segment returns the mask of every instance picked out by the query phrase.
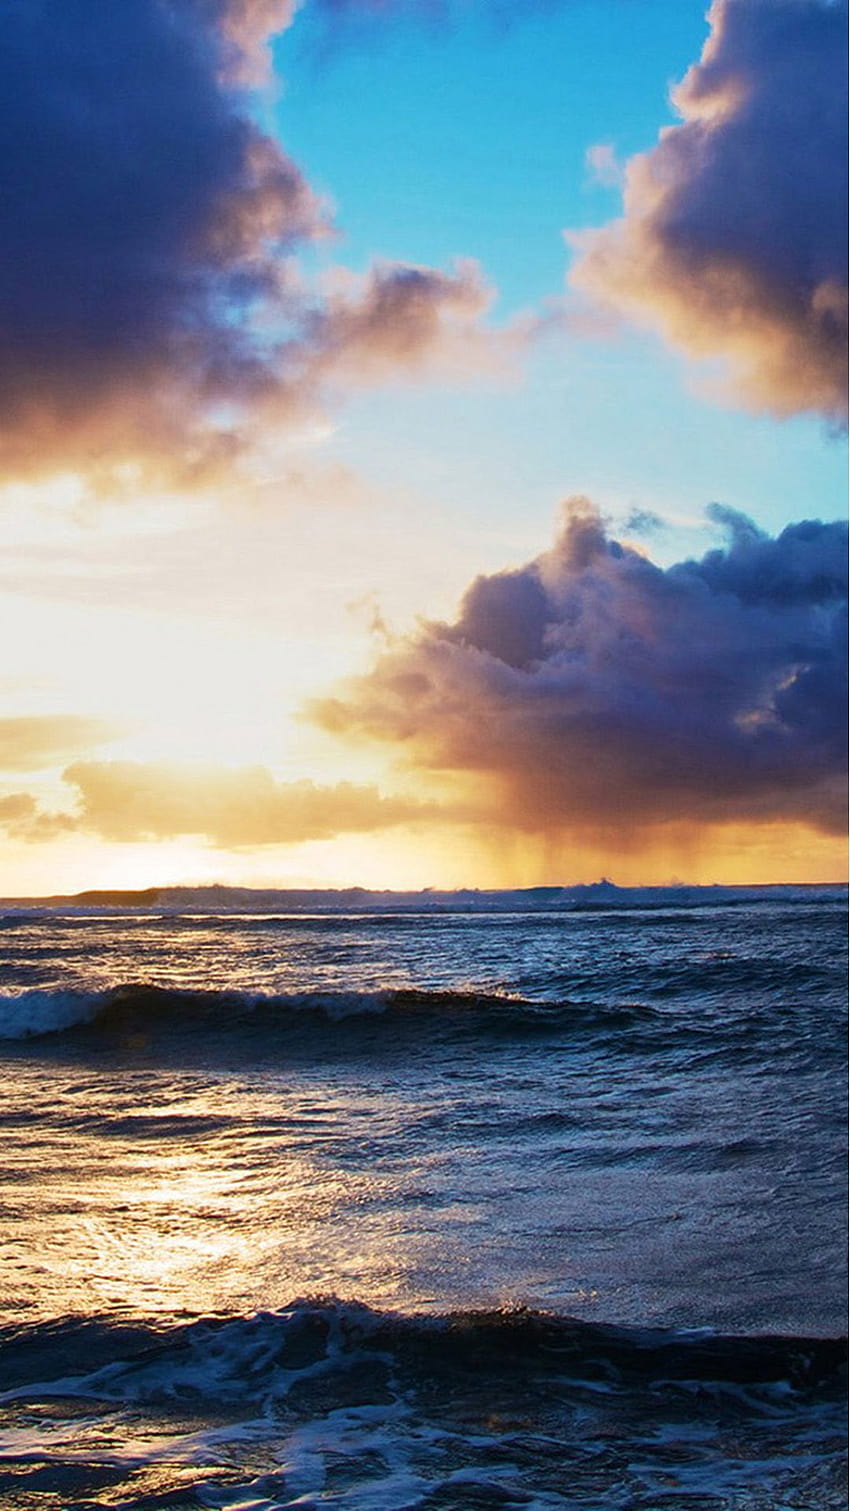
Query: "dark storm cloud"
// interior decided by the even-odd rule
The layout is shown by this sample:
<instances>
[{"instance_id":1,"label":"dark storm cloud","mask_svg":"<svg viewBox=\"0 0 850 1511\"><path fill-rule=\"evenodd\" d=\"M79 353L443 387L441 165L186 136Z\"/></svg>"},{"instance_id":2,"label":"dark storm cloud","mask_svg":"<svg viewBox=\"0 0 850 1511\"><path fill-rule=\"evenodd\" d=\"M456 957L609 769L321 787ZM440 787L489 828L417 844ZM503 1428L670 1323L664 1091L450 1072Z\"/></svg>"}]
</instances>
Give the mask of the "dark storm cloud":
<instances>
[{"instance_id":1,"label":"dark storm cloud","mask_svg":"<svg viewBox=\"0 0 850 1511\"><path fill-rule=\"evenodd\" d=\"M661 331L673 343L697 358L719 357L727 360L736 392L747 405L782 415L811 410L841 424L847 405L847 6L844 0L715 0L710 12L711 34L701 57L672 95L683 124L664 130L655 149L632 160L626 171L623 219L602 229L570 237L581 253L571 278L577 286Z\"/></svg>"},{"instance_id":2,"label":"dark storm cloud","mask_svg":"<svg viewBox=\"0 0 850 1511\"><path fill-rule=\"evenodd\" d=\"M5 7L0 65L0 130L4 207L0 260L0 463L11 469L41 468L53 452L83 463L178 447L185 464L198 464L216 448L214 406L248 404L274 384L267 351L250 318L267 302L280 300L276 255L319 229L317 205L296 167L246 115L243 96L231 78L240 40L258 42L250 21L271 20L281 7L236 5L208 0L34 0Z\"/></svg>"},{"instance_id":3,"label":"dark storm cloud","mask_svg":"<svg viewBox=\"0 0 850 1511\"><path fill-rule=\"evenodd\" d=\"M730 532L727 547L664 569L608 537L599 514L584 500L574 500L553 549L519 570L478 578L468 590L455 624L432 623L380 656L372 672L312 708L326 730L388 742L414 766L493 778L490 815L497 821L541 831L554 826L622 831L671 822L801 820L829 832L845 826L847 531L843 525L810 521L788 526L777 539L766 538L743 516L715 508L715 516Z\"/></svg>"},{"instance_id":4,"label":"dark storm cloud","mask_svg":"<svg viewBox=\"0 0 850 1511\"><path fill-rule=\"evenodd\" d=\"M475 325L486 303L477 274L468 264L449 274L413 267L384 266L325 295L303 285L288 255L327 231L323 209L281 147L251 119L249 87L263 79L269 35L291 20L291 5L272 0L24 0L6 6L0 64L3 230L0 246L0 469L8 475L76 467L109 483L137 481L138 471L192 481L225 464L258 430L313 414L321 385L343 377L348 384L379 378L392 366L418 368L445 339L455 354L460 328L486 352L491 337Z\"/></svg>"}]
</instances>

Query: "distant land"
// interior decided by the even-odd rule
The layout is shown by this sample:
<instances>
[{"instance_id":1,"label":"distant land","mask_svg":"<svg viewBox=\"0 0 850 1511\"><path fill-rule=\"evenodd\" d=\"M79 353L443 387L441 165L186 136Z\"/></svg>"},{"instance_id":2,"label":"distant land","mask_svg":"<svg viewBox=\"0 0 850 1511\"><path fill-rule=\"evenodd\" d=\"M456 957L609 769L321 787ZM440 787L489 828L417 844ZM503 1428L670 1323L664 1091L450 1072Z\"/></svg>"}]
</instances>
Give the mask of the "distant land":
<instances>
[{"instance_id":1,"label":"distant land","mask_svg":"<svg viewBox=\"0 0 850 1511\"><path fill-rule=\"evenodd\" d=\"M545 886L506 890L481 890L477 889L398 891L354 887L339 889L258 889L220 885L150 887L143 889L92 889L73 894L1 899L0 906L13 909L136 910L153 912L236 913L288 913L424 911L434 912L523 911L573 911L638 908L715 906L764 901L813 902L830 899L843 900L847 894L847 884L690 885L677 883L667 886L621 887L606 879L594 883L569 886Z\"/></svg>"}]
</instances>

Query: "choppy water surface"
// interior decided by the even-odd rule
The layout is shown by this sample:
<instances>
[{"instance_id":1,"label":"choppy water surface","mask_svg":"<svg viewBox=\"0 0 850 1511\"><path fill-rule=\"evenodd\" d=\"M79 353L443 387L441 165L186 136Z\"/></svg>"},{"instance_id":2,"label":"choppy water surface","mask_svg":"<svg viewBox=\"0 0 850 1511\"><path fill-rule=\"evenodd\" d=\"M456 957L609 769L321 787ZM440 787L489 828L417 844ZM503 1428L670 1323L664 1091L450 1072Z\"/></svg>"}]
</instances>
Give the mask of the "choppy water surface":
<instances>
[{"instance_id":1,"label":"choppy water surface","mask_svg":"<svg viewBox=\"0 0 850 1511\"><path fill-rule=\"evenodd\" d=\"M419 912L264 916L9 910L2 924L3 1169L0 1502L11 1507L159 1506L426 1508L490 1505L704 1508L831 1507L847 1503L835 1456L841 1433L841 1333L846 1329L844 1263L845 901L835 893L743 903L584 912Z\"/></svg>"}]
</instances>

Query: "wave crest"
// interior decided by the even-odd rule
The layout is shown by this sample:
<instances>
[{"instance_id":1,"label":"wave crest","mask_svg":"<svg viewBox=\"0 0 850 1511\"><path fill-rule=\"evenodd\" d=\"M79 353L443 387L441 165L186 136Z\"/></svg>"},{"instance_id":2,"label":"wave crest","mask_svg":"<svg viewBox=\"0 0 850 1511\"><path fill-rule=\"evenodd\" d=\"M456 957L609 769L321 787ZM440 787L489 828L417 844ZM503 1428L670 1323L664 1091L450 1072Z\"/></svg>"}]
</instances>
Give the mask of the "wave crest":
<instances>
[{"instance_id":1,"label":"wave crest","mask_svg":"<svg viewBox=\"0 0 850 1511\"><path fill-rule=\"evenodd\" d=\"M251 1019L261 1027L293 1027L388 1016L409 1021L438 1018L496 1032L540 1028L628 1027L658 1017L654 1010L641 1004L608 1005L604 1004L536 1001L505 993L478 993L471 991L400 989L272 994L184 989L137 983L96 991L32 989L0 997L0 1039L23 1039L84 1028L118 1032L157 1026L165 1030L224 1029Z\"/></svg>"},{"instance_id":2,"label":"wave crest","mask_svg":"<svg viewBox=\"0 0 850 1511\"><path fill-rule=\"evenodd\" d=\"M13 1327L0 1331L0 1349L7 1386L0 1400L17 1399L50 1388L107 1398L148 1400L169 1396L210 1396L220 1401L286 1396L298 1380L368 1360L421 1374L512 1373L519 1371L570 1378L591 1388L624 1389L644 1386L651 1381L675 1388L744 1387L771 1395L840 1389L847 1375L845 1338L721 1335L708 1330L686 1331L615 1326L522 1308L427 1315L375 1311L364 1304L319 1297L296 1301L282 1311L240 1316L200 1318L179 1324L118 1323L105 1319L61 1319L57 1322ZM85 1357L92 1367L86 1373L55 1377L67 1360Z\"/></svg>"}]
</instances>

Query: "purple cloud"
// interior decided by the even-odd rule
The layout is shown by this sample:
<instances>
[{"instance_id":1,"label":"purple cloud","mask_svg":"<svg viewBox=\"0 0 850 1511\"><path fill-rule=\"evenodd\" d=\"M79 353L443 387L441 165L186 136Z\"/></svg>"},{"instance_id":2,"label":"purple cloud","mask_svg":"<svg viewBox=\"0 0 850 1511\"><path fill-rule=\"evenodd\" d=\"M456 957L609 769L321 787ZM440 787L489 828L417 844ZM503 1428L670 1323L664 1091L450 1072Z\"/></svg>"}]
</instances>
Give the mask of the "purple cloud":
<instances>
[{"instance_id":1,"label":"purple cloud","mask_svg":"<svg viewBox=\"0 0 850 1511\"><path fill-rule=\"evenodd\" d=\"M607 536L599 513L585 500L573 500L553 548L521 569L475 579L453 623L430 623L380 656L370 673L312 706L313 716L329 731L384 741L415 768L482 776L481 803L495 821L539 831L554 826L629 832L671 822L801 821L831 833L845 828L847 573L847 527L811 521L795 524L771 540L740 515L714 509L731 536L725 549L663 569Z\"/></svg>"},{"instance_id":2,"label":"purple cloud","mask_svg":"<svg viewBox=\"0 0 850 1511\"><path fill-rule=\"evenodd\" d=\"M603 228L570 235L580 254L570 277L574 285L662 334L691 357L725 359L735 395L749 406L783 416L802 411L820 412L830 423L843 424L847 409L847 0L715 0L709 14L711 33L700 59L672 94L683 123L661 132L657 147L627 164L623 218Z\"/></svg>"},{"instance_id":3,"label":"purple cloud","mask_svg":"<svg viewBox=\"0 0 850 1511\"><path fill-rule=\"evenodd\" d=\"M476 270L467 263L450 272L394 265L375 267L360 281L339 273L330 293L310 288L294 269L293 255L328 231L326 213L295 164L252 117L250 87L262 78L270 33L288 24L293 8L284 0L145 0L103 5L96 0L44 0L7 9L0 69L0 138L3 148L4 232L0 249L0 471L12 476L76 466L113 488L129 471L192 482L225 465L259 431L313 416L325 385L382 381L390 370L420 370L444 344L450 364L475 349L486 362L493 338L479 323L489 299Z\"/></svg>"}]
</instances>

